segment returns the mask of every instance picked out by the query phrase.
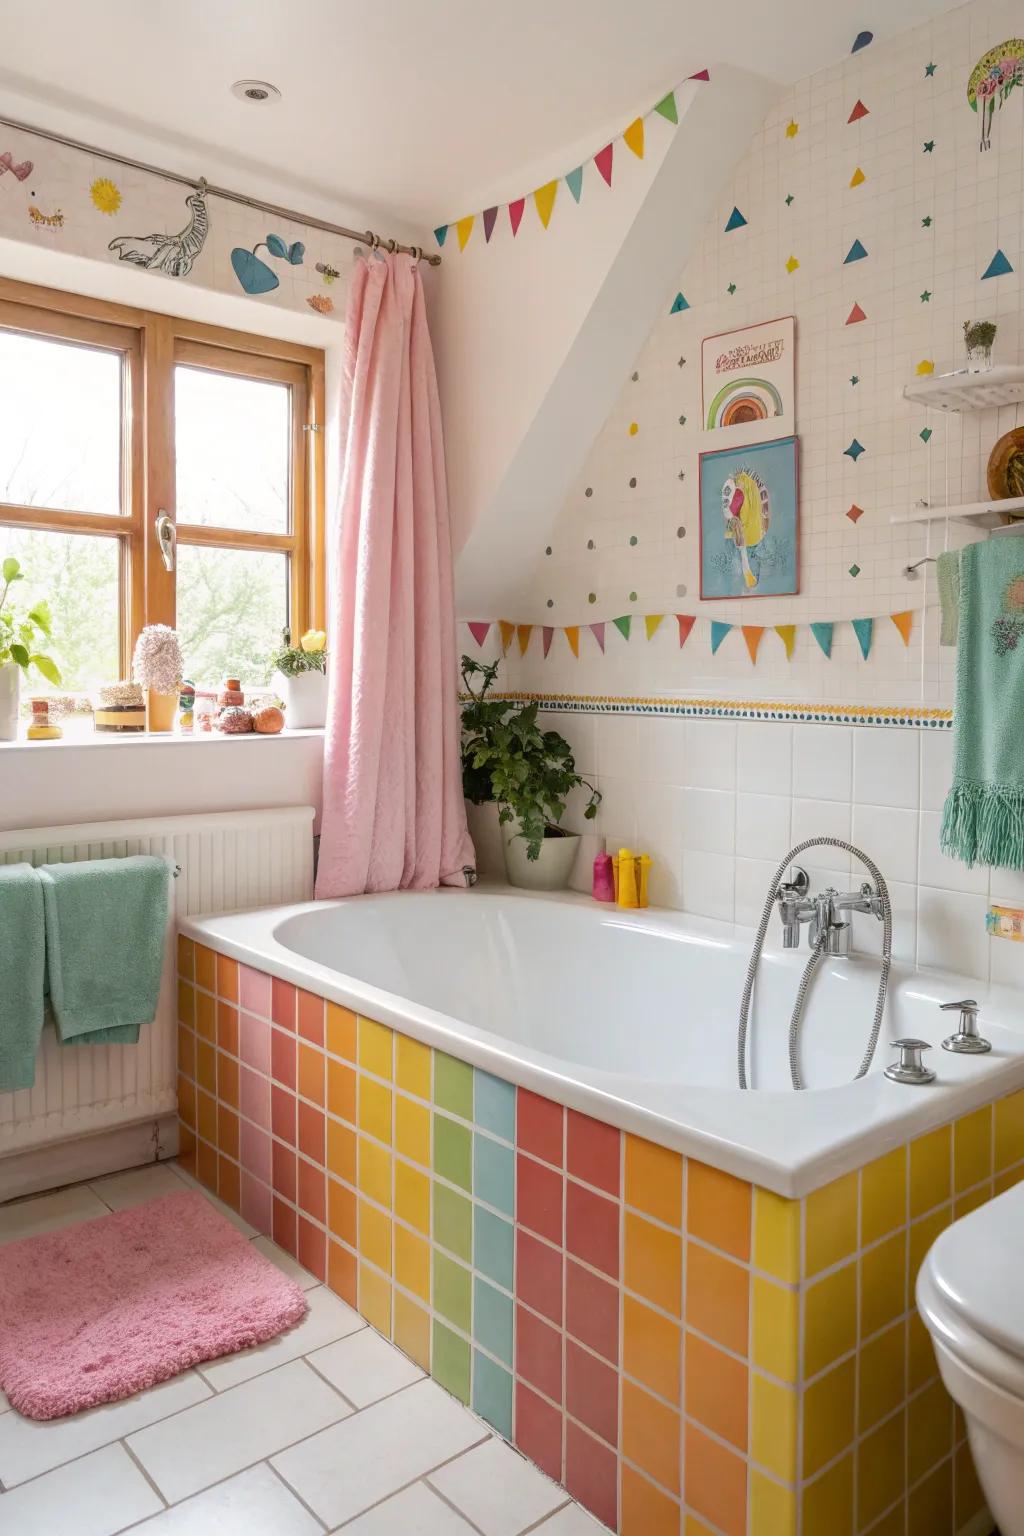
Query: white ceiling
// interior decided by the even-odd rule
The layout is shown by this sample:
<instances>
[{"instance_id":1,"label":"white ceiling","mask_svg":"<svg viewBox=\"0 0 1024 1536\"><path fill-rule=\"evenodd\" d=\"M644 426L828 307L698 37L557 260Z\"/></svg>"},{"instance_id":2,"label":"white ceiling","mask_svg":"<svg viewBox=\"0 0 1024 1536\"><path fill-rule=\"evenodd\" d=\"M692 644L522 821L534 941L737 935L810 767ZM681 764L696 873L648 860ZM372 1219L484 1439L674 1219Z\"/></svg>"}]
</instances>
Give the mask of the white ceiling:
<instances>
[{"instance_id":1,"label":"white ceiling","mask_svg":"<svg viewBox=\"0 0 1024 1536\"><path fill-rule=\"evenodd\" d=\"M737 0L728 5L683 0L293 0L35 0L5 7L0 87L92 117L108 132L101 145L126 150L137 133L167 145L177 167L199 175L206 155L237 169L251 193L264 177L378 216L382 213L430 225L530 189L519 175L563 170L564 154L591 151L684 76L719 59L788 83L842 58L864 27L884 39L950 8L950 0ZM238 77L268 78L284 92L280 104L257 109L233 99L228 88Z\"/></svg>"}]
</instances>

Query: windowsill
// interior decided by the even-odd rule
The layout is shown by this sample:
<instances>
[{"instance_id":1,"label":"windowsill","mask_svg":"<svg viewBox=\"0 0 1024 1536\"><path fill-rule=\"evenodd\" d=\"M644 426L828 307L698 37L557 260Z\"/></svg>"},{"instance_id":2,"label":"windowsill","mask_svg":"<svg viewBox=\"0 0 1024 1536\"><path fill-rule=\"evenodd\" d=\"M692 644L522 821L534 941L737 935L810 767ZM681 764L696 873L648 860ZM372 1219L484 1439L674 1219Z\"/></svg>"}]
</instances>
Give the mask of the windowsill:
<instances>
[{"instance_id":1,"label":"windowsill","mask_svg":"<svg viewBox=\"0 0 1024 1536\"><path fill-rule=\"evenodd\" d=\"M322 728L284 730L272 735L253 732L230 734L219 732L200 732L190 736L173 733L158 733L144 732L117 734L113 733L71 732L56 740L29 740L23 736L12 742L0 742L0 753L21 752L74 748L110 748L119 749L142 745L153 747L182 748L190 746L205 746L212 743L236 746L240 744L268 743L309 738L323 738L324 732Z\"/></svg>"}]
</instances>

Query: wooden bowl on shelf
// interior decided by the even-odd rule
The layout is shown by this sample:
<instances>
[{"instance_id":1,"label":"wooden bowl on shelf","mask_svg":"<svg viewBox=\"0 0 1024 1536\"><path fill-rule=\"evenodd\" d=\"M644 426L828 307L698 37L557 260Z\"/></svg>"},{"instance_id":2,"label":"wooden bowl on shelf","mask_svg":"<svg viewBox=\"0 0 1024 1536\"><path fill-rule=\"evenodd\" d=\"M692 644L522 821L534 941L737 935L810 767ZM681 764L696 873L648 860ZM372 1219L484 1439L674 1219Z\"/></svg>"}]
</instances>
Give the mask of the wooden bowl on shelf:
<instances>
[{"instance_id":1,"label":"wooden bowl on shelf","mask_svg":"<svg viewBox=\"0 0 1024 1536\"><path fill-rule=\"evenodd\" d=\"M1017 427L1007 432L996 442L989 456L987 467L987 485L990 496L996 499L1024 497L1024 427ZM1004 523L1019 522L1024 514L1005 514Z\"/></svg>"}]
</instances>

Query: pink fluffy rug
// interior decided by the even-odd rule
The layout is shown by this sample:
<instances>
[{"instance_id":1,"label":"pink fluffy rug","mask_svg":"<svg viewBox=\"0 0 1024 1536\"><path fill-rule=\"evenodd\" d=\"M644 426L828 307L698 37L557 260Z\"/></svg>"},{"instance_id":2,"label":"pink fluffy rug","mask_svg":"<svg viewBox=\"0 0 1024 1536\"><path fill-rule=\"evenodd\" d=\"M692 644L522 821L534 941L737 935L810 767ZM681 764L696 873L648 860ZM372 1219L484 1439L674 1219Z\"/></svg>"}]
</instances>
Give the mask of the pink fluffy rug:
<instances>
[{"instance_id":1,"label":"pink fluffy rug","mask_svg":"<svg viewBox=\"0 0 1024 1536\"><path fill-rule=\"evenodd\" d=\"M201 1362L265 1341L295 1325L308 1311L304 1292L258 1252L198 1191L182 1191L110 1215L0 1247L0 1385L16 1409L32 1419L47 1420L132 1395Z\"/></svg>"}]
</instances>

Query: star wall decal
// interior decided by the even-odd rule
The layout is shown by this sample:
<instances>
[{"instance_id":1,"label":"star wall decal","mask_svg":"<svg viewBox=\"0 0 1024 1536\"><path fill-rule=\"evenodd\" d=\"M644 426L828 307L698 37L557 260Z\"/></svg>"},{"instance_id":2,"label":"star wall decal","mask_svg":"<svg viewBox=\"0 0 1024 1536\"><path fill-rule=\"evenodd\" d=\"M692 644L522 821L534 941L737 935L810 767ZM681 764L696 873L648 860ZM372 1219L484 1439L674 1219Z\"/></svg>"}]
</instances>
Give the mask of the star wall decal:
<instances>
[{"instance_id":1,"label":"star wall decal","mask_svg":"<svg viewBox=\"0 0 1024 1536\"><path fill-rule=\"evenodd\" d=\"M921 440L927 444L932 435L932 428L925 427L919 434Z\"/></svg>"},{"instance_id":2,"label":"star wall decal","mask_svg":"<svg viewBox=\"0 0 1024 1536\"><path fill-rule=\"evenodd\" d=\"M737 291L735 283L731 283L727 287L727 291L731 296Z\"/></svg>"},{"instance_id":3,"label":"star wall decal","mask_svg":"<svg viewBox=\"0 0 1024 1536\"><path fill-rule=\"evenodd\" d=\"M922 218L921 222L922 228L930 228L933 221L932 216L929 215Z\"/></svg>"},{"instance_id":4,"label":"star wall decal","mask_svg":"<svg viewBox=\"0 0 1024 1536\"><path fill-rule=\"evenodd\" d=\"M785 201L786 205L789 206L793 203L794 199L793 194L787 194Z\"/></svg>"},{"instance_id":5,"label":"star wall decal","mask_svg":"<svg viewBox=\"0 0 1024 1536\"><path fill-rule=\"evenodd\" d=\"M799 130L799 126L795 120L791 119L788 124L785 131L785 136L790 139L795 138Z\"/></svg>"},{"instance_id":6,"label":"star wall decal","mask_svg":"<svg viewBox=\"0 0 1024 1536\"><path fill-rule=\"evenodd\" d=\"M677 362L677 366L681 368L686 365L686 359L684 356L680 356Z\"/></svg>"},{"instance_id":7,"label":"star wall decal","mask_svg":"<svg viewBox=\"0 0 1024 1536\"><path fill-rule=\"evenodd\" d=\"M790 274L797 270L800 264L798 259L791 255L790 256L785 264L787 272Z\"/></svg>"},{"instance_id":8,"label":"star wall decal","mask_svg":"<svg viewBox=\"0 0 1024 1536\"><path fill-rule=\"evenodd\" d=\"M856 375L852 375L849 381L852 386L856 386L860 381L859 376Z\"/></svg>"},{"instance_id":9,"label":"star wall decal","mask_svg":"<svg viewBox=\"0 0 1024 1536\"><path fill-rule=\"evenodd\" d=\"M685 471L680 470L678 474L677 478L681 481L685 480Z\"/></svg>"},{"instance_id":10,"label":"star wall decal","mask_svg":"<svg viewBox=\"0 0 1024 1536\"><path fill-rule=\"evenodd\" d=\"M934 76L937 67L934 62L929 62L925 67L925 76L928 77Z\"/></svg>"},{"instance_id":11,"label":"star wall decal","mask_svg":"<svg viewBox=\"0 0 1024 1536\"><path fill-rule=\"evenodd\" d=\"M935 140L929 140L924 142L923 147L923 153L929 154L933 152L935 145Z\"/></svg>"},{"instance_id":12,"label":"star wall decal","mask_svg":"<svg viewBox=\"0 0 1024 1536\"><path fill-rule=\"evenodd\" d=\"M844 451L844 455L850 457L855 463L865 449L855 437L848 448Z\"/></svg>"},{"instance_id":13,"label":"star wall decal","mask_svg":"<svg viewBox=\"0 0 1024 1536\"><path fill-rule=\"evenodd\" d=\"M925 289L920 295L920 302L925 303L930 302L932 295L932 291Z\"/></svg>"}]
</instances>

